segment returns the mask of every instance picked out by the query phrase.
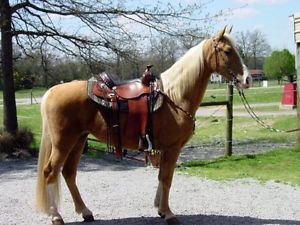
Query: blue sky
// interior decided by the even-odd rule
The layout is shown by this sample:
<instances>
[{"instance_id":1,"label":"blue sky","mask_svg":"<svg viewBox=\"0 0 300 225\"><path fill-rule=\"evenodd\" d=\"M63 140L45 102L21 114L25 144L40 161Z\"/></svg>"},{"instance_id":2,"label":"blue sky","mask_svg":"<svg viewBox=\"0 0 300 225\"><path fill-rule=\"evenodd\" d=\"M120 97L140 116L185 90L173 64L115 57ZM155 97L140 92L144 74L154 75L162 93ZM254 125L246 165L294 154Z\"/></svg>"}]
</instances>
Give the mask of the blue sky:
<instances>
[{"instance_id":1,"label":"blue sky","mask_svg":"<svg viewBox=\"0 0 300 225\"><path fill-rule=\"evenodd\" d=\"M293 29L293 23L289 17L295 13L300 11L300 0L183 0L170 0L168 1L160 1L161 3L172 2L175 7L178 3L189 4L202 2L203 3L208 3L206 8L200 18L208 12L214 14L220 11L227 11L231 9L231 15L216 22L214 29L217 31L226 25L233 26L233 33L244 31L252 31L255 29L259 29L265 36L268 43L269 43L273 50L280 50L287 48L291 53L295 54L296 46L295 48ZM140 6L140 0L125 0L124 2L130 6ZM144 0L143 5L151 7L153 4L153 0ZM136 27L130 27L127 29L138 29ZM72 20L72 24L74 24L74 18L70 17ZM61 22L69 21L64 18ZM70 26L70 22L67 22L68 26Z\"/></svg>"},{"instance_id":2,"label":"blue sky","mask_svg":"<svg viewBox=\"0 0 300 225\"><path fill-rule=\"evenodd\" d=\"M259 29L265 36L267 41L273 50L281 50L286 48L295 55L296 46L294 42L293 29L293 23L289 17L295 13L300 11L300 0L183 0L169 0L168 2L172 3L175 6L180 3L184 4L190 4L202 2L203 3L207 3L202 15L200 15L200 18L207 13L214 14L220 11L227 11L231 10L231 15L221 19L218 21L213 29L217 31L226 25L233 26L233 35L235 32L248 31L252 31L255 29ZM130 5L139 5L140 0L127 0L126 2ZM144 0L143 4L151 6L153 4L153 0Z\"/></svg>"},{"instance_id":3,"label":"blue sky","mask_svg":"<svg viewBox=\"0 0 300 225\"><path fill-rule=\"evenodd\" d=\"M239 31L244 31L258 29L262 31L266 38L266 39L273 49L280 50L287 47L294 55L296 49L294 41L293 30L293 23L289 17L295 13L300 11L300 0L215 0L208 6L208 11L214 11L225 10L230 8L233 9L233 15L228 18L227 21L220 21L218 25L221 27L225 25L233 25L233 33Z\"/></svg>"}]
</instances>

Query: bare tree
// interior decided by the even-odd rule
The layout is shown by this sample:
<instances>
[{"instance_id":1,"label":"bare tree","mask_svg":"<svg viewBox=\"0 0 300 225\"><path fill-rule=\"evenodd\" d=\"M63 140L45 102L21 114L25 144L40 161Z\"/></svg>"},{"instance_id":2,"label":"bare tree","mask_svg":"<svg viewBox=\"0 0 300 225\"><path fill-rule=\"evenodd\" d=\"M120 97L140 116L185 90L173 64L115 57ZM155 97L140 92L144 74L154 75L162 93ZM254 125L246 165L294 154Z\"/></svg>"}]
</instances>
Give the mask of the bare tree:
<instances>
[{"instance_id":1,"label":"bare tree","mask_svg":"<svg viewBox=\"0 0 300 225\"><path fill-rule=\"evenodd\" d=\"M12 51L13 41L21 47L23 54L27 54L34 49L43 49L44 45L51 46L54 51L59 51L65 54L75 56L80 56L88 60L95 59L103 61L113 52L122 57L126 55L126 48L134 43L139 43L140 40L147 38L148 30L162 33L173 36L187 36L186 27L192 27L199 32L203 29L198 25L208 25L217 15L204 14L202 11L206 3L200 3L182 6L185 3L175 6L167 2L158 1L151 6L143 6L141 2L137 5L130 1L116 0L108 0L104 1L100 0L39 0L0 0L0 14L2 57L2 71L4 91L3 95L4 111L4 128L13 134L18 128L14 89Z\"/></svg>"},{"instance_id":2,"label":"bare tree","mask_svg":"<svg viewBox=\"0 0 300 225\"><path fill-rule=\"evenodd\" d=\"M271 48L266 39L264 34L259 30L255 30L253 31L239 32L236 36L237 41L237 45L239 49L242 58L247 66L253 68L253 69L257 69L259 65L259 60L264 57L265 57L271 52ZM259 66L262 66L262 62L261 65Z\"/></svg>"},{"instance_id":3,"label":"bare tree","mask_svg":"<svg viewBox=\"0 0 300 225\"><path fill-rule=\"evenodd\" d=\"M250 50L251 43L250 42L250 32L248 31L246 32L239 32L236 36L237 42L237 46L241 56L243 59L244 62L248 67L250 63L250 59L252 54Z\"/></svg>"},{"instance_id":4,"label":"bare tree","mask_svg":"<svg viewBox=\"0 0 300 225\"><path fill-rule=\"evenodd\" d=\"M180 48L177 41L174 38L167 36L162 35L156 38L151 38L150 50L149 51L148 59L151 63L155 65L154 70L155 71L163 71L170 67L175 62L178 57L179 48Z\"/></svg>"}]
</instances>

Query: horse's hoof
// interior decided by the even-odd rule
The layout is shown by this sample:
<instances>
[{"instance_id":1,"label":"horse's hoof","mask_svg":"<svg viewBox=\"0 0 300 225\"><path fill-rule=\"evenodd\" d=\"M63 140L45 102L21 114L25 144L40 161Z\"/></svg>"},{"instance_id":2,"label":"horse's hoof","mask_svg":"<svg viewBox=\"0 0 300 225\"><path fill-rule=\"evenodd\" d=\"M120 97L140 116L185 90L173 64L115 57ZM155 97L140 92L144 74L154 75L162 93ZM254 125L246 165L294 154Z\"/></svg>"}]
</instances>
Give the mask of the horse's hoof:
<instances>
[{"instance_id":1,"label":"horse's hoof","mask_svg":"<svg viewBox=\"0 0 300 225\"><path fill-rule=\"evenodd\" d=\"M83 215L84 222L90 222L94 221L94 219L93 215L85 215L84 217Z\"/></svg>"},{"instance_id":2,"label":"horse's hoof","mask_svg":"<svg viewBox=\"0 0 300 225\"><path fill-rule=\"evenodd\" d=\"M165 217L165 215L160 212L158 212L158 215L162 218L164 219Z\"/></svg>"},{"instance_id":3,"label":"horse's hoof","mask_svg":"<svg viewBox=\"0 0 300 225\"><path fill-rule=\"evenodd\" d=\"M52 224L55 225L65 225L64 221L62 220L64 219L54 219L56 220L52 220Z\"/></svg>"},{"instance_id":4,"label":"horse's hoof","mask_svg":"<svg viewBox=\"0 0 300 225\"><path fill-rule=\"evenodd\" d=\"M183 225L176 217L173 217L166 219L167 224L170 225Z\"/></svg>"}]
</instances>

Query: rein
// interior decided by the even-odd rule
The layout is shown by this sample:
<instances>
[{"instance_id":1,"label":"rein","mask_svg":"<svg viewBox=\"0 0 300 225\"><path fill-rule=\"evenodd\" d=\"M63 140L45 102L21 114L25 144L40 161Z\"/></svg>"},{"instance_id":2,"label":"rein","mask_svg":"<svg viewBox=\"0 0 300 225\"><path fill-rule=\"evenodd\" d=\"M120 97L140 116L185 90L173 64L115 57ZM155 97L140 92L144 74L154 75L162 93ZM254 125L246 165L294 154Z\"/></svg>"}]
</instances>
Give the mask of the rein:
<instances>
[{"instance_id":1,"label":"rein","mask_svg":"<svg viewBox=\"0 0 300 225\"><path fill-rule=\"evenodd\" d=\"M236 88L243 104L245 106L244 107L250 116L259 124L263 127L273 132L288 133L295 132L300 130L300 128L297 128L289 130L281 130L273 127L267 124L256 114L251 106L248 101L242 89L239 88L238 85L240 82L237 78L236 74L231 70L227 62L226 64L226 68L228 73L232 76L233 80L233 84ZM225 59L224 54L222 54L218 47L218 41L214 38L212 38L213 46L216 52L216 66L218 66L218 60L217 53L221 53L219 54L225 63Z\"/></svg>"},{"instance_id":2,"label":"rein","mask_svg":"<svg viewBox=\"0 0 300 225\"><path fill-rule=\"evenodd\" d=\"M191 113L190 113L182 108L182 107L178 105L172 100L171 100L167 94L160 90L158 90L158 93L164 96L165 98L166 96L167 101L172 105L180 110L189 118L194 122L196 121L195 115L194 117Z\"/></svg>"},{"instance_id":3,"label":"rein","mask_svg":"<svg viewBox=\"0 0 300 225\"><path fill-rule=\"evenodd\" d=\"M243 91L236 87L236 88L238 91L238 93L244 106L244 107L250 116L259 124L263 127L273 132L284 133L290 133L295 132L300 130L300 128L297 128L289 130L281 130L273 127L267 124L256 114L251 106L248 101Z\"/></svg>"},{"instance_id":4,"label":"rein","mask_svg":"<svg viewBox=\"0 0 300 225\"><path fill-rule=\"evenodd\" d=\"M228 73L232 76L233 80L233 84L236 88L243 104L245 106L244 107L250 116L259 124L263 127L273 132L289 133L299 131L300 129L300 128L297 128L289 130L281 130L273 127L267 124L255 113L253 109L250 105L242 89L239 88L238 85L240 82L237 78L236 74L231 70L227 62L226 64L226 68ZM225 59L224 54L222 54L218 47L218 43L215 38L212 38L213 46L216 52L216 66L218 66L217 52L221 54L219 54L225 63Z\"/></svg>"}]
</instances>

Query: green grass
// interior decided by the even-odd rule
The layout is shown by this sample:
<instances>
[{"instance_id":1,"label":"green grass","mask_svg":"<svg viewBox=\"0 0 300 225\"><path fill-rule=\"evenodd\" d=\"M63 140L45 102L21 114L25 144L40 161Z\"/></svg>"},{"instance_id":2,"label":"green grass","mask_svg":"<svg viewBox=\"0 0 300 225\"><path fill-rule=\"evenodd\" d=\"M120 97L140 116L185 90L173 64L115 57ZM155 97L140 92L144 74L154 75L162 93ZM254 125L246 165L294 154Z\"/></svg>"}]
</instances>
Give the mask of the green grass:
<instances>
[{"instance_id":1,"label":"green grass","mask_svg":"<svg viewBox=\"0 0 300 225\"><path fill-rule=\"evenodd\" d=\"M239 156L224 157L208 161L192 161L185 163L183 163L179 166L178 171L186 173L192 176L198 176L215 180L232 180L244 178L253 178L262 182L266 182L272 180L276 182L286 183L296 185L300 185L300 178L299 174L300 168L300 147L296 148L275 150L263 154Z\"/></svg>"},{"instance_id":2,"label":"green grass","mask_svg":"<svg viewBox=\"0 0 300 225\"><path fill-rule=\"evenodd\" d=\"M234 117L233 124L233 138L234 142L243 143L266 141L271 142L292 142L296 140L296 133L275 133L263 128L255 122L252 118ZM200 143L209 143L220 142L224 143L226 126L226 118L222 117L214 118L216 117L199 117L197 120L195 133L189 143L189 144L196 145ZM17 105L19 126L30 128L35 134L37 146L39 143L41 132L41 119L39 109L40 105L35 104L31 105ZM278 129L285 130L296 128L297 120L296 116L287 116L281 117L270 116L266 117L261 117L266 123ZM105 146L90 142L92 146L95 145L95 148L105 149ZM0 110L0 124L3 124L3 110Z\"/></svg>"},{"instance_id":3,"label":"green grass","mask_svg":"<svg viewBox=\"0 0 300 225\"><path fill-rule=\"evenodd\" d=\"M29 105L17 105L17 107L18 123L19 127L25 127L30 129L34 134L35 140L33 148L38 149L40 142L42 130L42 121L40 111L40 105L38 104L31 104L33 105L27 104ZM89 141L89 146L93 149L101 150L102 151L106 150L107 146L105 144L98 142L93 141ZM3 124L3 110L0 110L0 124ZM91 154L91 156L96 157L95 155L99 154L103 154L101 153L95 153L94 150ZM93 137L91 136L91 138L95 138Z\"/></svg>"},{"instance_id":4,"label":"green grass","mask_svg":"<svg viewBox=\"0 0 300 225\"><path fill-rule=\"evenodd\" d=\"M296 139L296 133L275 133L259 126L252 118L235 117L233 123L233 140L238 143L261 142L265 141L274 143L279 142L294 142ZM196 145L206 143L210 143L219 142L224 143L225 139L226 122L226 118L222 117L215 118L213 117L201 117L197 119L195 133L188 144L191 145ZM31 105L18 105L17 108L19 127L27 127L31 129L35 135L36 145L37 147L39 145L41 134L41 126L40 105L35 104ZM278 129L287 130L295 128L298 119L294 116L285 116L283 117L261 117L264 121ZM88 143L93 147L99 149L106 149L106 145L92 141ZM2 124L3 115L3 111L0 109L0 124Z\"/></svg>"},{"instance_id":5,"label":"green grass","mask_svg":"<svg viewBox=\"0 0 300 225\"><path fill-rule=\"evenodd\" d=\"M209 83L208 85L208 89L226 89L227 84L225 83ZM269 80L268 83L268 87L272 87L277 86L279 85L277 80ZM253 84L253 87L262 87L262 82L255 81ZM281 83L280 85L282 85Z\"/></svg>"},{"instance_id":6,"label":"green grass","mask_svg":"<svg viewBox=\"0 0 300 225\"><path fill-rule=\"evenodd\" d=\"M253 88L245 89L244 92L245 95L250 104L257 103L271 103L271 102L280 104L281 100L282 92L283 91L281 86L273 86L275 87L265 88L260 87L258 88ZM203 102L216 101L222 101L226 100L226 96L227 92L225 86L225 89L207 89L204 97ZM242 103L238 94L237 90L234 90L233 101L234 105L238 104L242 104Z\"/></svg>"},{"instance_id":7,"label":"green grass","mask_svg":"<svg viewBox=\"0 0 300 225\"><path fill-rule=\"evenodd\" d=\"M19 127L29 128L34 134L35 142L34 140L33 148L38 148L40 142L42 126L41 118L40 113L40 105L36 104L31 104L33 105L18 105L17 107L18 123ZM2 126L3 122L3 110L0 110L0 123ZM3 109L3 106L0 106L0 109Z\"/></svg>"},{"instance_id":8,"label":"green grass","mask_svg":"<svg viewBox=\"0 0 300 225\"><path fill-rule=\"evenodd\" d=\"M252 107L256 113L261 112L281 112L286 111L285 109L281 109L278 104L276 107L275 105L273 106L265 105ZM234 112L247 112L245 108L244 107L242 108L233 108Z\"/></svg>"},{"instance_id":9,"label":"green grass","mask_svg":"<svg viewBox=\"0 0 300 225\"><path fill-rule=\"evenodd\" d=\"M234 117L233 124L233 141L236 143L241 143L243 144L259 142L269 142L273 143L286 142L295 142L296 138L296 133L273 132L269 130L264 128L251 118L241 117ZM196 126L195 133L187 145L196 145L206 143L214 143L218 142L225 143L226 117L199 117L196 122ZM288 130L296 128L297 120L296 116L269 116L267 117L260 117L264 122L273 127L282 130Z\"/></svg>"},{"instance_id":10,"label":"green grass","mask_svg":"<svg viewBox=\"0 0 300 225\"><path fill-rule=\"evenodd\" d=\"M275 133L263 128L250 118L238 117L234 117L233 126L233 142L244 143L265 141L272 142L292 142L296 140L296 133ZM201 117L197 119L195 134L192 138L189 144L215 143L217 141L223 143L225 139L226 121L224 117ZM39 109L39 105L17 105L19 125L30 128L35 133L37 146L38 145L41 133L41 121ZM278 86L273 86L269 88L257 88L245 90L245 93L250 103L275 102L279 105L282 87ZM297 124L297 118L294 116L274 117L276 116L268 116L266 117L261 117L266 123L279 129L286 130L295 128ZM226 91L225 89L214 89L211 88L207 90L206 99L208 99L211 93L215 93L217 97L222 96L225 100ZM30 96L30 90L22 90L15 93L17 97L25 97ZM270 111L278 111L277 106L272 106L270 107L261 107L254 111ZM45 88L34 88L33 91L35 96L42 96L45 91ZM89 142L94 148L104 149L107 147L97 143ZM3 110L0 110L0 124L2 124L3 115ZM238 98L235 92L234 99ZM237 99L233 105L237 105ZM237 111L244 110L245 109L237 109ZM223 88L227 86L223 84ZM2 92L0 92L0 96L2 96Z\"/></svg>"},{"instance_id":11,"label":"green grass","mask_svg":"<svg viewBox=\"0 0 300 225\"><path fill-rule=\"evenodd\" d=\"M20 90L16 91L15 94L16 98L31 98L31 92L33 95L33 97L39 97L43 96L46 91L46 88L40 87L36 87L32 89L28 89ZM4 92L0 91L0 98L2 102L3 97L3 93Z\"/></svg>"},{"instance_id":12,"label":"green grass","mask_svg":"<svg viewBox=\"0 0 300 225\"><path fill-rule=\"evenodd\" d=\"M96 158L98 158L102 156L107 150L107 145L106 143L102 143L98 141L97 141L95 137L91 135L89 135L88 139L89 137L88 143L90 151L89 152L89 156Z\"/></svg>"},{"instance_id":13,"label":"green grass","mask_svg":"<svg viewBox=\"0 0 300 225\"><path fill-rule=\"evenodd\" d=\"M300 149L281 149L263 154L256 155L236 156L229 158L221 158L210 161L195 161L182 164L178 170L194 176L199 176L217 180L229 180L252 177L262 182L273 180L277 182L290 183L294 185L300 185L300 178L299 174L300 168ZM280 142L295 142L296 138L296 133L275 133L265 129L260 126L251 118L235 117L233 123L233 136L234 144L240 144L267 142L273 143ZM214 117L203 117L197 118L195 134L187 145L212 144L217 142L221 143L225 143L226 118L222 117ZM35 104L31 105L17 105L18 121L20 127L27 127L31 129L35 135L35 142L34 147L38 148L40 142L41 132L41 126L40 105ZM274 101L281 95L281 88L275 88L266 89L262 88L259 89L247 90L248 99L256 103L261 102L279 102L279 100ZM266 117L261 117L266 123L278 129L287 130L295 128L297 124L297 118L294 116L268 116ZM97 142L89 141L89 145L93 150L89 151L89 156L94 157L100 157L106 149L106 144ZM21 91L16 94L20 97L26 97L28 91ZM34 92L37 96L41 96L45 90L39 89ZM0 124L3 124L3 110L0 110ZM213 90L217 93L222 93L226 94L226 90ZM277 94L271 93L267 93L268 90L277 92ZM273 107L270 111L274 111Z\"/></svg>"}]
</instances>

